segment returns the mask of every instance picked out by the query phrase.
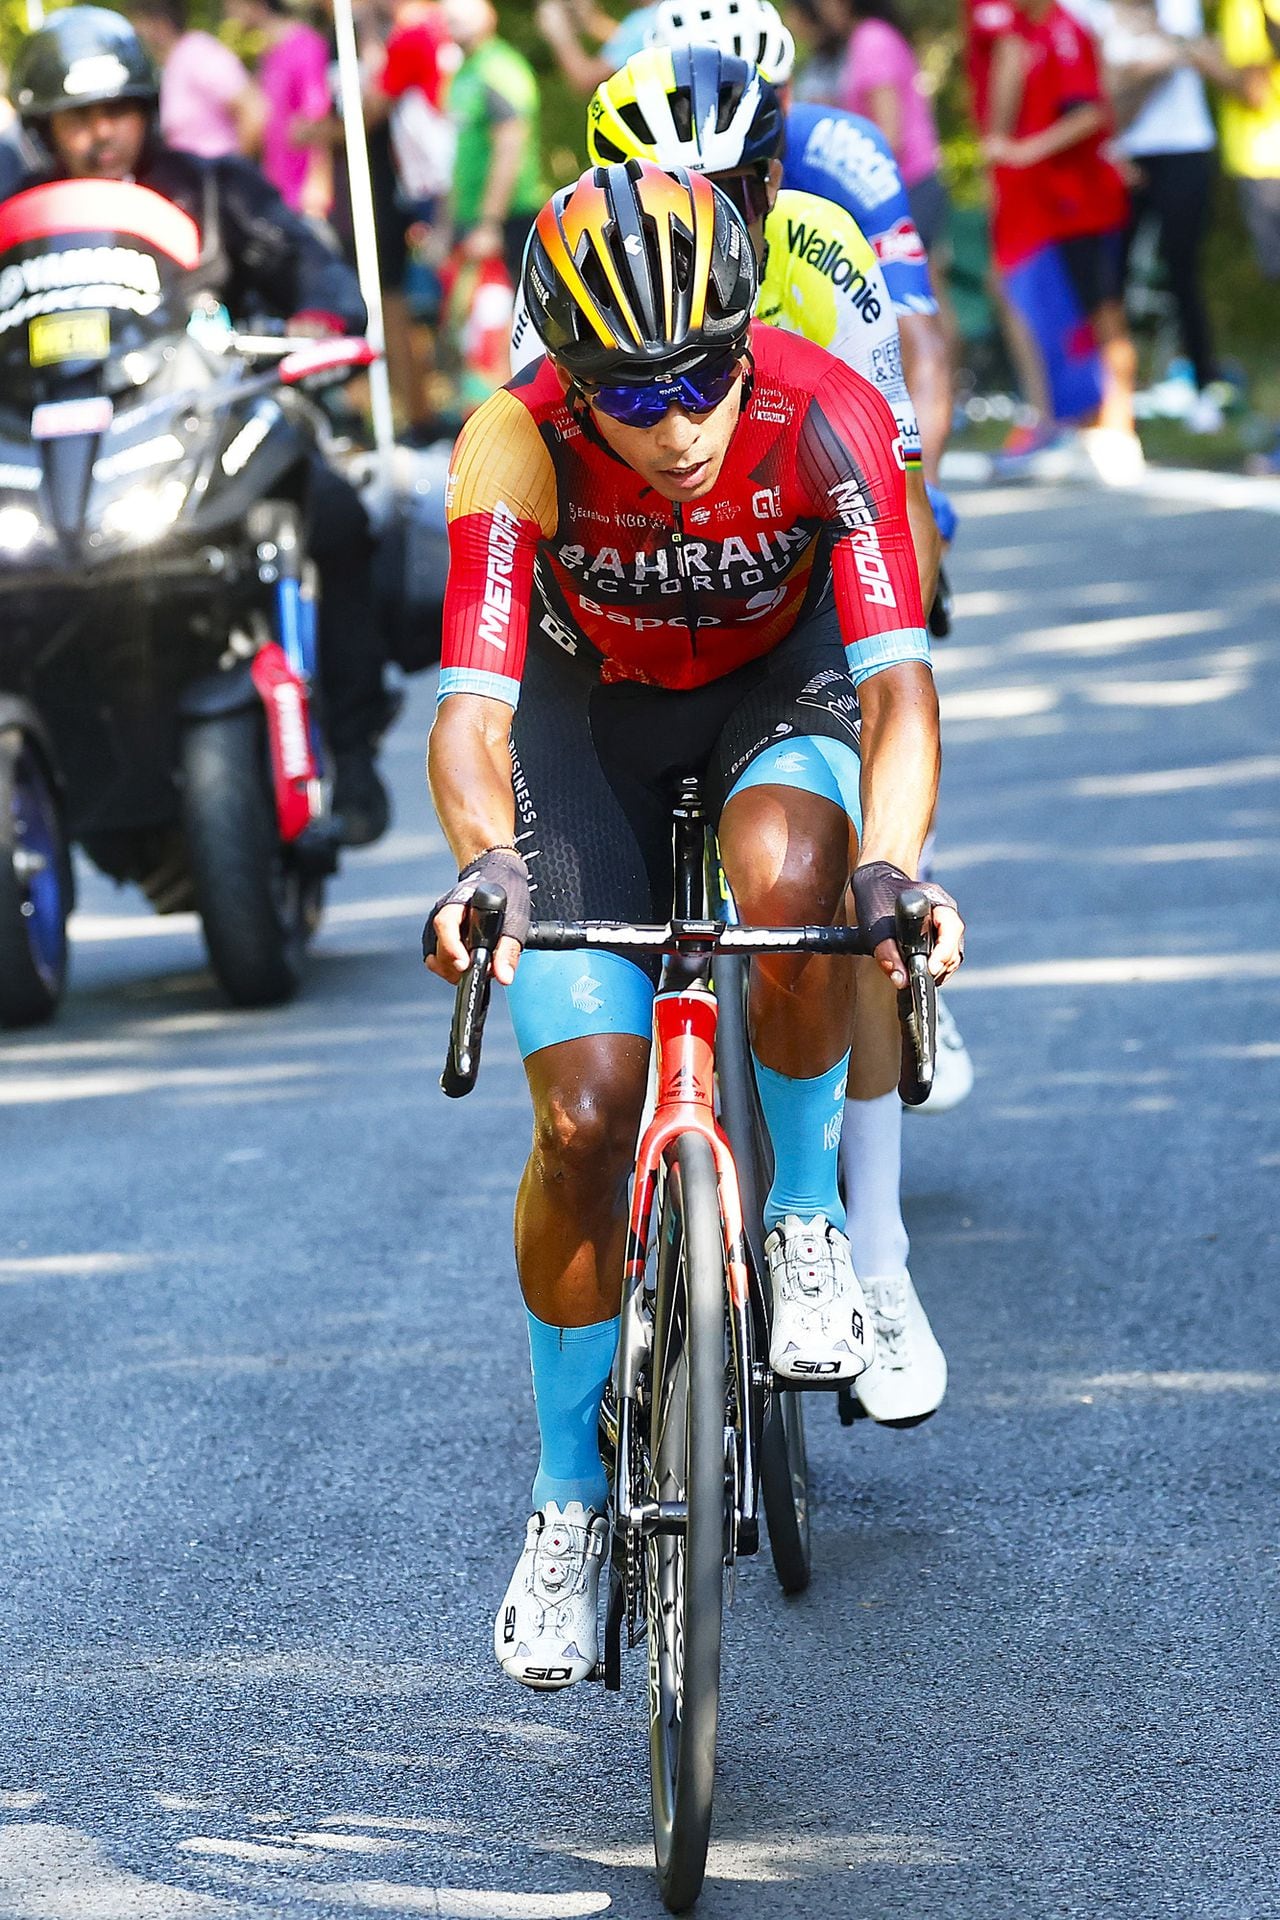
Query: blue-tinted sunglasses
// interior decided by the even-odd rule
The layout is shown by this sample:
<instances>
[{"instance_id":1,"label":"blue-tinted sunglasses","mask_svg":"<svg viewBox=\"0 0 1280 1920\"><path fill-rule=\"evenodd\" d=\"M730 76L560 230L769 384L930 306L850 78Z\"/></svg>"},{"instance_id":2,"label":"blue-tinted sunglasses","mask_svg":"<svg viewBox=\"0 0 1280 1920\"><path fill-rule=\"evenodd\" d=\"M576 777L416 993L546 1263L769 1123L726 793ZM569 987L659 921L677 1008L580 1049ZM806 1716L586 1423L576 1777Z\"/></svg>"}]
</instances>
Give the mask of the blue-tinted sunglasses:
<instances>
[{"instance_id":1,"label":"blue-tinted sunglasses","mask_svg":"<svg viewBox=\"0 0 1280 1920\"><path fill-rule=\"evenodd\" d=\"M673 378L653 380L649 382L579 387L591 406L622 424L643 428L658 424L673 405L694 415L711 411L727 397L743 367L740 347L708 359L694 369Z\"/></svg>"}]
</instances>

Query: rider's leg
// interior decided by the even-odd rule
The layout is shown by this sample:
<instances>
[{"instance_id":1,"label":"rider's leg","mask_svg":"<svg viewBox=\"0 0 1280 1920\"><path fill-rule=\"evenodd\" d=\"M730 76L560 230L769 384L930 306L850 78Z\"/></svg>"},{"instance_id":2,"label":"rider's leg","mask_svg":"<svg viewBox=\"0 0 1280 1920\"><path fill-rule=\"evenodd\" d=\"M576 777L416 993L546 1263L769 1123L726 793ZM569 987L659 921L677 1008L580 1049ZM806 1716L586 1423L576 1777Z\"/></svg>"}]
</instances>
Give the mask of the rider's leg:
<instances>
[{"instance_id":1,"label":"rider's leg","mask_svg":"<svg viewBox=\"0 0 1280 1920\"><path fill-rule=\"evenodd\" d=\"M909 1243L900 1200L902 1109L897 1090L900 1059L900 1040L894 987L874 962L862 958L855 963L856 990L852 1058L841 1143L848 1239L855 1270L861 1276L898 1272L906 1266Z\"/></svg>"},{"instance_id":2,"label":"rider's leg","mask_svg":"<svg viewBox=\"0 0 1280 1920\"><path fill-rule=\"evenodd\" d=\"M837 1186L837 1155L852 1016L851 968L840 958L769 956L753 964L750 1003L752 1041L762 1102L774 1149L775 1177L766 1207L767 1227L789 1214L805 1220L818 1212L835 1225L844 1224ZM846 887L855 857L857 756L852 748L833 741L793 736L754 759L730 794L719 823L722 858L742 922L758 924L843 924Z\"/></svg>"},{"instance_id":3,"label":"rider's leg","mask_svg":"<svg viewBox=\"0 0 1280 1920\"><path fill-rule=\"evenodd\" d=\"M596 1429L600 1399L613 1361L621 1290L627 1190L647 1075L652 985L642 970L616 955L560 956L528 954L508 997L534 1106L533 1146L519 1187L515 1223L517 1266L529 1319L530 1348L541 1451L533 1505L577 1499L600 1510L605 1490Z\"/></svg>"}]
</instances>

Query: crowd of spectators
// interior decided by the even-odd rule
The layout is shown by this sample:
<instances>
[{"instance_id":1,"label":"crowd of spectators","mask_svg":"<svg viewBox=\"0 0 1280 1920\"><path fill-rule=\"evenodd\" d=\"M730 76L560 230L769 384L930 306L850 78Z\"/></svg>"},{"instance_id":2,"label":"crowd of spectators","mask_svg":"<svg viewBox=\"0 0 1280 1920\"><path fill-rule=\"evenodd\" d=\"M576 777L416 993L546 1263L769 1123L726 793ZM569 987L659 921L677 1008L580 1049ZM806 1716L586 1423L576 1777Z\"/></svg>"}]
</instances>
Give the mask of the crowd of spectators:
<instances>
[{"instance_id":1,"label":"crowd of spectators","mask_svg":"<svg viewBox=\"0 0 1280 1920\"><path fill-rule=\"evenodd\" d=\"M1280 282L1280 0L1218 0L1216 37L1206 32L1201 0L956 0L964 37L970 108L988 175L993 297L1034 424L1020 428L1021 446L1034 449L1065 418L1091 418L1110 462L1133 458L1135 357L1125 324L1124 279L1135 230L1153 221L1175 312L1189 390L1187 424L1206 431L1222 424L1214 389L1219 371L1201 275L1218 168L1235 177L1260 274ZM354 0L393 385L402 426L427 419L433 329L461 339L483 303L496 338L533 215L545 196L538 77L525 55L503 37L493 0ZM290 206L352 246L330 0L222 0L222 17L190 23L185 0L122 0L162 72L161 121L167 141L207 156L238 151L255 158ZM931 82L919 55L931 43L907 0L793 0L784 9L805 53L795 94L863 115L878 124L895 152L936 282L945 295L952 220ZM607 9L596 0L542 0L530 12L547 54L575 96L584 97L645 43L657 6ZM0 127L0 191L14 136ZM1096 391L1078 348L1088 338ZM501 373L501 355L490 354L487 379Z\"/></svg>"}]
</instances>

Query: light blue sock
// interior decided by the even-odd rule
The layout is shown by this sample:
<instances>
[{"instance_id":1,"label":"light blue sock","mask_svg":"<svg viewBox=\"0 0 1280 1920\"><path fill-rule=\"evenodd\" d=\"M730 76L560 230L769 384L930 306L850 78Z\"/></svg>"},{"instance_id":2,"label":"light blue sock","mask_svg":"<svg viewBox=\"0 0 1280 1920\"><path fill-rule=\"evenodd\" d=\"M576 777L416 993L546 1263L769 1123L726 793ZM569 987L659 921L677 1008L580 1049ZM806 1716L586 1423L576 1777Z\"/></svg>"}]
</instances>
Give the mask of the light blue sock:
<instances>
[{"instance_id":1,"label":"light blue sock","mask_svg":"<svg viewBox=\"0 0 1280 1920\"><path fill-rule=\"evenodd\" d=\"M607 1503L607 1484L599 1449L598 1422L601 1399L614 1359L620 1322L618 1318L585 1327L559 1328L542 1322L526 1309L534 1390L541 1445L540 1463L533 1487L533 1506L540 1509L551 1499L563 1508L571 1499L602 1512Z\"/></svg>"},{"instance_id":2,"label":"light blue sock","mask_svg":"<svg viewBox=\"0 0 1280 1920\"><path fill-rule=\"evenodd\" d=\"M754 1061L762 1106L774 1152L775 1174L764 1210L766 1229L771 1229L788 1213L806 1221L822 1213L831 1224L843 1229L846 1215L838 1191L838 1155L849 1063L848 1052L839 1063L814 1079L792 1079Z\"/></svg>"}]
</instances>

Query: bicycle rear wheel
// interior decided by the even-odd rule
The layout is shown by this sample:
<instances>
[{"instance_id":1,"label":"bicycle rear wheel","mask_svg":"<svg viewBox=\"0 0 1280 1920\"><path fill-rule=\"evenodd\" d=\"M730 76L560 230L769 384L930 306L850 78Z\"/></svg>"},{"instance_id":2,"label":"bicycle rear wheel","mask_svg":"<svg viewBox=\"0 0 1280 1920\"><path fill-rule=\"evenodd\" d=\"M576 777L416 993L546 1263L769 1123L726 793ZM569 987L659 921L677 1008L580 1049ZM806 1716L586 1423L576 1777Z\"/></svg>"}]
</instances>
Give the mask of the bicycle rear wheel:
<instances>
[{"instance_id":1,"label":"bicycle rear wheel","mask_svg":"<svg viewBox=\"0 0 1280 1920\"><path fill-rule=\"evenodd\" d=\"M725 1273L715 1165L709 1144L697 1134L678 1138L668 1168L657 1264L647 1498L684 1504L687 1520L678 1530L650 1535L645 1548L645 1591L648 1637L651 1783L655 1855L663 1902L674 1913L690 1908L702 1888L712 1814L718 1705L726 1529L726 1448Z\"/></svg>"},{"instance_id":2,"label":"bicycle rear wheel","mask_svg":"<svg viewBox=\"0 0 1280 1920\"><path fill-rule=\"evenodd\" d=\"M763 1207L771 1170L771 1153L751 1065L746 1020L746 964L735 956L717 961L719 1012L717 1066L722 1120L736 1163L746 1232L755 1267L763 1287L767 1270L763 1249ZM760 1442L760 1480L772 1560L782 1590L791 1596L806 1590L812 1573L807 1460L802 1394L775 1389Z\"/></svg>"}]
</instances>

